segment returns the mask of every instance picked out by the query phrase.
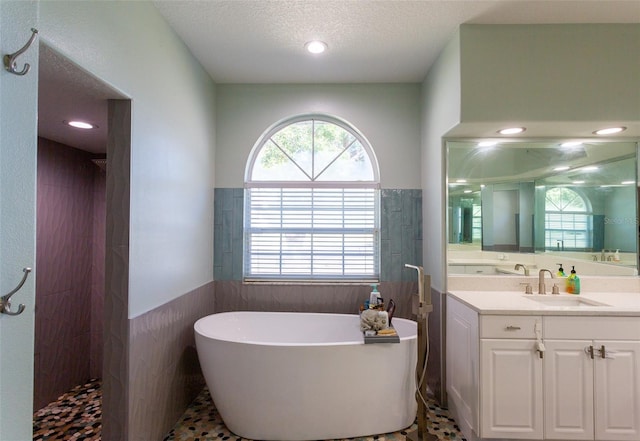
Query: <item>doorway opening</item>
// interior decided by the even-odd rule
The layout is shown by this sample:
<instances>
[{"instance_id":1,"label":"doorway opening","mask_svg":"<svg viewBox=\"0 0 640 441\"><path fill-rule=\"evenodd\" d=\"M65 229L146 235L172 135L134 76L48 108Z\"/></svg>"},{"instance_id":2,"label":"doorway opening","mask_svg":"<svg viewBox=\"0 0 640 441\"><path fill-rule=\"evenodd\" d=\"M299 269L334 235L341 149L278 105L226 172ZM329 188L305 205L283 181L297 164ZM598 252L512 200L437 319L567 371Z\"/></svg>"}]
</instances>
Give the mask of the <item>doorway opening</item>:
<instances>
[{"instance_id":1,"label":"doorway opening","mask_svg":"<svg viewBox=\"0 0 640 441\"><path fill-rule=\"evenodd\" d=\"M70 428L80 434L101 437L103 414L109 417L110 411L102 408L103 367L113 365L112 361L125 356L126 349L113 352L110 338L128 341L127 335L114 335L104 330L126 329L127 307L127 292L117 294L122 297L115 302L124 311L108 311L113 303L111 287L115 280L108 264L111 248L107 232L119 214L110 215L114 202L121 206L119 201L109 201L111 192L128 195L129 167L122 167L123 160L112 166L111 156L130 156L130 103L126 96L77 65L41 41L39 60L38 97L38 155L37 180L35 353L34 360L34 440L38 434L55 430L56 423L71 438ZM109 371L110 380L124 385L125 372ZM125 408L124 394L116 394L109 399L116 406ZM127 176L107 191L109 175ZM72 121L84 122L93 128L84 129L68 125ZM57 406L58 417L55 422L46 409ZM60 413L64 414L68 424L60 424ZM116 277L128 277L126 271ZM126 106L113 104L125 102Z\"/></svg>"}]
</instances>

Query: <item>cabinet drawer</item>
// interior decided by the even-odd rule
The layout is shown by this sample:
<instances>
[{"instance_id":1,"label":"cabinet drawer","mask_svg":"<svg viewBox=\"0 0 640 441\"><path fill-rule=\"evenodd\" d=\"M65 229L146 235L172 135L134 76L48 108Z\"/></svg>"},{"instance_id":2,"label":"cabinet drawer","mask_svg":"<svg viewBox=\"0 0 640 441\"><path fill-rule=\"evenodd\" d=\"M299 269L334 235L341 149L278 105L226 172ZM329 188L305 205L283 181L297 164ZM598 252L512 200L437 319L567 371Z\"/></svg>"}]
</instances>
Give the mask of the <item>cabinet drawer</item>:
<instances>
[{"instance_id":1,"label":"cabinet drawer","mask_svg":"<svg viewBox=\"0 0 640 441\"><path fill-rule=\"evenodd\" d=\"M624 316L607 316L603 317L585 316L548 316L544 318L544 338L557 339L586 339L590 340L594 339L607 340L640 340L640 317Z\"/></svg>"},{"instance_id":2,"label":"cabinet drawer","mask_svg":"<svg viewBox=\"0 0 640 441\"><path fill-rule=\"evenodd\" d=\"M532 339L536 338L535 329L537 322L540 332L542 336L542 318L539 316L519 316L497 315L483 315L480 319L480 338Z\"/></svg>"}]
</instances>

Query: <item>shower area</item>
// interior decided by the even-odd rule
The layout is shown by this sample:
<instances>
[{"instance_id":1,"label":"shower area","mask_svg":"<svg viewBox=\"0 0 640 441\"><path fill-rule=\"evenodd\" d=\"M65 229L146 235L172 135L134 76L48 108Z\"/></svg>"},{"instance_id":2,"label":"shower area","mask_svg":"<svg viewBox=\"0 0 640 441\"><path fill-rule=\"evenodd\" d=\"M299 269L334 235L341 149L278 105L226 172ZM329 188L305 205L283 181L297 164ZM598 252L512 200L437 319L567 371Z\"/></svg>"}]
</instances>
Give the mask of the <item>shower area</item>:
<instances>
[{"instance_id":1,"label":"shower area","mask_svg":"<svg viewBox=\"0 0 640 441\"><path fill-rule=\"evenodd\" d=\"M43 138L38 138L36 261L35 362L34 371L34 412L44 407L72 388L86 383L91 379L99 381L102 375L103 333L103 310L105 287L105 257L106 179L104 155L98 155Z\"/></svg>"}]
</instances>

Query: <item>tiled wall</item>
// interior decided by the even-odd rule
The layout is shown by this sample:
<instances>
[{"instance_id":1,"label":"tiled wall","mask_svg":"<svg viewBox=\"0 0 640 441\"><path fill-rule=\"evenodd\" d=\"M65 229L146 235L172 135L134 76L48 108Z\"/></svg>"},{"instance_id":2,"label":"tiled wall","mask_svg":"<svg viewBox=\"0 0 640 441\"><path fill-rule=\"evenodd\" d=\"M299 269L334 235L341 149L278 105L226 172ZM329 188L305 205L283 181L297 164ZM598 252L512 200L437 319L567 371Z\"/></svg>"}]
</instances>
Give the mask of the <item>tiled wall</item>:
<instances>
[{"instance_id":1,"label":"tiled wall","mask_svg":"<svg viewBox=\"0 0 640 441\"><path fill-rule=\"evenodd\" d=\"M402 281L409 282L415 279L415 273L404 270L404 263L410 263L416 265L422 265L422 191L413 189L382 189L381 194L381 281ZM216 188L215 193L214 236L214 280L242 280L243 222L244 189L239 188Z\"/></svg>"},{"instance_id":2,"label":"tiled wall","mask_svg":"<svg viewBox=\"0 0 640 441\"><path fill-rule=\"evenodd\" d=\"M405 269L403 264L422 265L422 190L411 190L383 189L381 193L381 281L413 281L416 277L415 271Z\"/></svg>"},{"instance_id":3,"label":"tiled wall","mask_svg":"<svg viewBox=\"0 0 640 441\"><path fill-rule=\"evenodd\" d=\"M130 400L126 439L130 441L140 441L161 440L203 388L204 382L197 356L193 326L198 319L214 312L214 283L210 282L172 301L142 315L129 320L130 345L129 350L130 376L128 394Z\"/></svg>"},{"instance_id":4,"label":"tiled wall","mask_svg":"<svg viewBox=\"0 0 640 441\"><path fill-rule=\"evenodd\" d=\"M104 309L105 283L106 224L106 170L100 169L95 176L93 191L93 230L91 280L91 303L90 374L91 378L102 378L103 356Z\"/></svg>"},{"instance_id":5,"label":"tiled wall","mask_svg":"<svg viewBox=\"0 0 640 441\"><path fill-rule=\"evenodd\" d=\"M130 214L131 118L131 100L108 100L108 138L107 143L108 165L106 186L107 190L106 226L105 285L104 314L104 346L102 412L102 428L101 437L103 441L120 441L128 438L129 415L130 409L128 392L130 379L129 370L129 350L130 346L128 309L129 297L129 236Z\"/></svg>"},{"instance_id":6,"label":"tiled wall","mask_svg":"<svg viewBox=\"0 0 640 441\"><path fill-rule=\"evenodd\" d=\"M101 331L102 301L104 294L104 271L103 267L104 245L104 203L105 175L91 160L91 154L41 138L38 143L36 275L36 293L34 409L39 409L72 387L100 374L102 359ZM97 218L102 218L95 229L94 224Z\"/></svg>"},{"instance_id":7,"label":"tiled wall","mask_svg":"<svg viewBox=\"0 0 640 441\"><path fill-rule=\"evenodd\" d=\"M242 280L243 246L243 226L244 188L216 188L214 192L214 280Z\"/></svg>"}]
</instances>

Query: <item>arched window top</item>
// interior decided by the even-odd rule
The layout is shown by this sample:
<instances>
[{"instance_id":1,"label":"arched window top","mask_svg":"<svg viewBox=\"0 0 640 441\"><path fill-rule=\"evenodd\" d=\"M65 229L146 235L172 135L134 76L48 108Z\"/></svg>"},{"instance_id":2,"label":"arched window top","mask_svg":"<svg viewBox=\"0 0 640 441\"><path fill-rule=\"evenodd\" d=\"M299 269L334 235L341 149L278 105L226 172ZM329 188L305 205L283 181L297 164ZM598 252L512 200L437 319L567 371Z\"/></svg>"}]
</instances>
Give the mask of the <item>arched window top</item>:
<instances>
[{"instance_id":1,"label":"arched window top","mask_svg":"<svg viewBox=\"0 0 640 441\"><path fill-rule=\"evenodd\" d=\"M576 191L566 187L557 187L550 189L546 192L545 203L545 211L550 212L588 212L589 208L584 198L578 193Z\"/></svg>"},{"instance_id":2,"label":"arched window top","mask_svg":"<svg viewBox=\"0 0 640 441\"><path fill-rule=\"evenodd\" d=\"M325 115L303 115L282 121L271 128L258 140L251 153L247 166L245 181L248 186L252 184L279 183L286 186L294 183L298 186L314 186L320 183L357 183L377 186L379 179L378 165L373 150L363 135L349 124L337 118Z\"/></svg>"}]
</instances>

